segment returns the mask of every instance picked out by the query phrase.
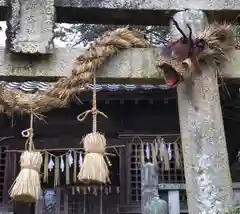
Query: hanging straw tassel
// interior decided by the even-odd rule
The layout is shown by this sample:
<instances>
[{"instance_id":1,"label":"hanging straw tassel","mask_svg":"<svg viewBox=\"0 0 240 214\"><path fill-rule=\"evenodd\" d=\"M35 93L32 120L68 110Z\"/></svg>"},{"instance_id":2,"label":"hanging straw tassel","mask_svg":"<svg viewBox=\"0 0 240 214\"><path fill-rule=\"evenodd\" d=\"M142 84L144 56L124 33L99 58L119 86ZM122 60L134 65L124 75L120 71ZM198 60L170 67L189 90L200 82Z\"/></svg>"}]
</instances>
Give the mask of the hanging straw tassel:
<instances>
[{"instance_id":1,"label":"hanging straw tassel","mask_svg":"<svg viewBox=\"0 0 240 214\"><path fill-rule=\"evenodd\" d=\"M156 150L153 143L151 143L152 159L152 163L154 164L158 164L157 163Z\"/></svg>"},{"instance_id":2,"label":"hanging straw tassel","mask_svg":"<svg viewBox=\"0 0 240 214\"><path fill-rule=\"evenodd\" d=\"M99 133L91 133L86 135L83 141L84 147L86 154L83 163L83 165L78 176L78 179L83 182L96 182L105 183L109 181L109 172L108 167L105 161L104 156L106 144L106 141L105 136Z\"/></svg>"},{"instance_id":3,"label":"hanging straw tassel","mask_svg":"<svg viewBox=\"0 0 240 214\"><path fill-rule=\"evenodd\" d=\"M144 145L143 141L139 138L141 143L141 154L140 152L141 158L141 164L144 165L145 163L145 158L144 149Z\"/></svg>"},{"instance_id":4,"label":"hanging straw tassel","mask_svg":"<svg viewBox=\"0 0 240 214\"><path fill-rule=\"evenodd\" d=\"M181 158L180 157L180 153L177 141L176 140L173 144L174 146L174 150L175 160L176 168L179 169L181 168L181 164L180 160Z\"/></svg>"},{"instance_id":5,"label":"hanging straw tassel","mask_svg":"<svg viewBox=\"0 0 240 214\"><path fill-rule=\"evenodd\" d=\"M39 199L40 199L41 194L40 171L43 160L41 153L39 152L34 151L33 136L33 112L31 112L30 127L29 129L23 131L22 134L23 137L28 137L28 139L26 143L26 147L27 151L23 152L23 153L20 158L21 171L20 172L10 189L10 197L17 201L26 202L35 202Z\"/></svg>"},{"instance_id":6,"label":"hanging straw tassel","mask_svg":"<svg viewBox=\"0 0 240 214\"><path fill-rule=\"evenodd\" d=\"M70 183L70 167L68 158L67 155L65 160L66 172L66 176L65 174L66 178L66 185L69 185Z\"/></svg>"},{"instance_id":7,"label":"hanging straw tassel","mask_svg":"<svg viewBox=\"0 0 240 214\"><path fill-rule=\"evenodd\" d=\"M93 83L94 87L93 92L93 105L92 110L89 110L79 115L77 118L79 121L83 121L89 113L92 113L93 117L93 128L92 126L93 131L85 136L83 140L84 149L86 153L84 159L83 164L78 175L78 180L89 183L90 182L105 183L109 181L109 173L108 166L104 158L104 156L106 148L106 140L105 136L97 132L97 114L100 114L107 118L107 116L103 113L97 110L96 97L96 76L94 72L93 79Z\"/></svg>"},{"instance_id":8,"label":"hanging straw tassel","mask_svg":"<svg viewBox=\"0 0 240 214\"><path fill-rule=\"evenodd\" d=\"M59 157L56 156L55 158L55 162L54 175L54 187L58 186L60 183L60 170Z\"/></svg>"},{"instance_id":9,"label":"hanging straw tassel","mask_svg":"<svg viewBox=\"0 0 240 214\"><path fill-rule=\"evenodd\" d=\"M44 154L44 170L43 181L44 183L48 183L48 168L49 156L47 151L45 151Z\"/></svg>"},{"instance_id":10,"label":"hanging straw tassel","mask_svg":"<svg viewBox=\"0 0 240 214\"><path fill-rule=\"evenodd\" d=\"M159 146L159 150L160 160L163 161L164 165L164 169L167 170L171 169L170 168L169 158L167 149L165 144L161 138L162 137L158 136L157 139Z\"/></svg>"},{"instance_id":11,"label":"hanging straw tassel","mask_svg":"<svg viewBox=\"0 0 240 214\"><path fill-rule=\"evenodd\" d=\"M73 171L73 182L76 183L77 177L77 155L76 151L73 151L74 159L73 157L74 161L73 168L74 166Z\"/></svg>"},{"instance_id":12,"label":"hanging straw tassel","mask_svg":"<svg viewBox=\"0 0 240 214\"><path fill-rule=\"evenodd\" d=\"M165 170L169 171L170 170L170 166L169 157L166 145L164 143L163 146L164 144L164 149L163 156L164 166Z\"/></svg>"},{"instance_id":13,"label":"hanging straw tassel","mask_svg":"<svg viewBox=\"0 0 240 214\"><path fill-rule=\"evenodd\" d=\"M157 139L157 140L159 147L159 156L161 163L163 161L164 153L164 147L163 143L161 139L162 138L158 136Z\"/></svg>"}]
</instances>

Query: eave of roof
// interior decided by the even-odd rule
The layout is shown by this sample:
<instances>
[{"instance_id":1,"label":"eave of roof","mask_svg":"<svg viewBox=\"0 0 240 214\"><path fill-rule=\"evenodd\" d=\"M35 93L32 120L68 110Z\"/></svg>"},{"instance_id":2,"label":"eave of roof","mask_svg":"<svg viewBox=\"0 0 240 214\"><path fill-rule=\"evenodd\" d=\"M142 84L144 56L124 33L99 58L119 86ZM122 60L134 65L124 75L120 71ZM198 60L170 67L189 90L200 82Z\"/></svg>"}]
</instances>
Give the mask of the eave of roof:
<instances>
[{"instance_id":1,"label":"eave of roof","mask_svg":"<svg viewBox=\"0 0 240 214\"><path fill-rule=\"evenodd\" d=\"M10 82L0 81L0 86L5 87L11 89L17 89L27 93L33 93L39 91L43 92L48 90L52 88L53 87L53 83L45 82L32 81L20 82ZM97 84L96 87L98 91L113 91L111 92L118 91L126 91L145 90L166 90L170 88L166 85L154 85L146 84L148 85L128 84ZM92 84L86 84L85 89L86 87L86 90L90 91L94 88Z\"/></svg>"}]
</instances>

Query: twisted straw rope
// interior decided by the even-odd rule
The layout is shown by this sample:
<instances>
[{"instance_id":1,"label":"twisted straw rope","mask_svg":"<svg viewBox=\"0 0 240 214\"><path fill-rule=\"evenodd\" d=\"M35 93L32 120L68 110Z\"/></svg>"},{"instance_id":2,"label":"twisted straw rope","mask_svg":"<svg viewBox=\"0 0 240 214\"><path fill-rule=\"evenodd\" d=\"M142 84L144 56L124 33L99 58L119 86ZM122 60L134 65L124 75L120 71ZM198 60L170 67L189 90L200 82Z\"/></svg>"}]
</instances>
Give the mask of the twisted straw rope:
<instances>
[{"instance_id":1,"label":"twisted straw rope","mask_svg":"<svg viewBox=\"0 0 240 214\"><path fill-rule=\"evenodd\" d=\"M25 150L31 152L35 150L33 140L34 135L33 126L34 114L31 110L30 117L30 127L27 129L22 131L21 135L24 137L28 138L27 139L25 146Z\"/></svg>"},{"instance_id":2,"label":"twisted straw rope","mask_svg":"<svg viewBox=\"0 0 240 214\"><path fill-rule=\"evenodd\" d=\"M131 31L126 28L122 28L110 32L106 32L103 37L96 40L87 51L85 55L82 55L77 58L77 61L72 71L72 75L69 77L63 77L56 83L52 89L48 91L43 93L27 94L18 90L12 90L2 87L0 89L0 109L9 112L29 113L31 110L38 113L50 111L51 109L65 107L68 103L74 99L74 95L84 90L83 88L84 84L91 81L94 72L96 72L106 61L110 57L122 50L132 48L143 48L150 47L146 40L135 32Z\"/></svg>"},{"instance_id":3,"label":"twisted straw rope","mask_svg":"<svg viewBox=\"0 0 240 214\"><path fill-rule=\"evenodd\" d=\"M89 113L92 113L92 132L96 134L97 132L97 116L98 114L104 116L106 118L108 118L108 116L102 112L97 109L97 105L96 92L97 94L96 87L96 75L94 71L93 76L93 83L94 87L92 97L92 109L85 111L77 116L77 120L81 122L83 122L85 120Z\"/></svg>"},{"instance_id":4,"label":"twisted straw rope","mask_svg":"<svg viewBox=\"0 0 240 214\"><path fill-rule=\"evenodd\" d=\"M70 77L62 77L54 86L54 88L44 93L26 94L19 90L11 90L0 86L0 111L4 111L7 113L17 112L24 113L30 113L31 108L36 113L46 112L54 108L58 108L65 107L69 102L73 100L76 94L84 90L84 85L92 80L93 73L97 71L106 61L110 57L122 50L132 48L146 48L150 46L146 40L135 32L131 31L126 28L122 28L110 32L106 32L103 37L96 40L87 51L85 55L79 56ZM199 60L203 61L218 62L218 63L228 61L234 49L234 32L232 26L227 24L219 24L215 23L206 28L200 37L206 41L208 47L203 54L199 55ZM178 72L182 73L186 69L179 67L179 62L177 68ZM170 64L174 65L174 60L170 59Z\"/></svg>"}]
</instances>

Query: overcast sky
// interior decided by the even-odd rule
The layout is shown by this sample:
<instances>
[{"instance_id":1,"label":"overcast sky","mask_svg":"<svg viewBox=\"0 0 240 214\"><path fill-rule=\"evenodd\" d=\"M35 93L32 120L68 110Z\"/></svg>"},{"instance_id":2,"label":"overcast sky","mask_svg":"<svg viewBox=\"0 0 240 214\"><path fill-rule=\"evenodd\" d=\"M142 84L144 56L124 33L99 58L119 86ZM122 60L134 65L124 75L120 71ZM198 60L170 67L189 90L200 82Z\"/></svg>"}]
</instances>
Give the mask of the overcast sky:
<instances>
[{"instance_id":1,"label":"overcast sky","mask_svg":"<svg viewBox=\"0 0 240 214\"><path fill-rule=\"evenodd\" d=\"M5 34L6 26L6 22L0 21L0 26L2 27L2 31L0 31L0 46L5 46L6 35Z\"/></svg>"}]
</instances>

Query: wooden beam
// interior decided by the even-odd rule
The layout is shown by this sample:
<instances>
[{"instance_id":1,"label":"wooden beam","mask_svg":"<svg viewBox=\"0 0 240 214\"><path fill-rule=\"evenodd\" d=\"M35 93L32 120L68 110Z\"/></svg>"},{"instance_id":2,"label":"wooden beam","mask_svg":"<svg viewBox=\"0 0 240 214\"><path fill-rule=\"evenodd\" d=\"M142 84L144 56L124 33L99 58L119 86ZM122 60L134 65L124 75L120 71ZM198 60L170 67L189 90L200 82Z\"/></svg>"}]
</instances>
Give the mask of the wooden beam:
<instances>
[{"instance_id":1,"label":"wooden beam","mask_svg":"<svg viewBox=\"0 0 240 214\"><path fill-rule=\"evenodd\" d=\"M172 190L168 191L168 206L169 214L180 214L180 202L179 191L177 190Z\"/></svg>"},{"instance_id":2,"label":"wooden beam","mask_svg":"<svg viewBox=\"0 0 240 214\"><path fill-rule=\"evenodd\" d=\"M70 76L76 57L84 53L85 49L81 48L76 48L72 49L68 48L58 48L52 56L40 56L36 58L34 56L24 55L19 56L17 55L13 55L7 52L2 48L0 48L0 80L15 81L38 80L56 81L59 77L66 76ZM147 84L165 84L165 82L161 72L156 67L156 56L160 51L160 49L131 49L119 53L118 55L112 57L97 73L98 83L119 83L126 84L130 83ZM240 81L240 50L237 50L234 58L227 68L222 70L225 80L231 80Z\"/></svg>"},{"instance_id":3,"label":"wooden beam","mask_svg":"<svg viewBox=\"0 0 240 214\"><path fill-rule=\"evenodd\" d=\"M178 86L177 90L178 94L178 106L179 114L182 145L186 183L186 188L189 213L216 213L223 214L228 212L232 205L232 184L229 167L228 155L224 130L221 106L218 85L216 75L216 69L213 64L202 68L202 73L198 75L190 75L190 77ZM204 13L201 11L194 11L193 15L191 11L187 11L180 14L176 14L175 19L180 23L180 27L187 24L194 27L195 31L193 32L195 36L202 30L204 23ZM176 32L174 27L171 30ZM194 72L192 69L187 72ZM186 84L190 82L192 84Z\"/></svg>"},{"instance_id":4,"label":"wooden beam","mask_svg":"<svg viewBox=\"0 0 240 214\"><path fill-rule=\"evenodd\" d=\"M79 143L84 135L79 134L78 138L77 136L72 137L70 136L66 137L58 136L60 137L48 138L42 138L42 137L34 139L35 147L35 148L40 150L49 149L47 150L55 149L59 149L60 148L67 151L70 148L81 148L84 146ZM26 139L20 138L16 138L5 142L7 142L10 148L7 149L11 150L23 150L26 142ZM108 147L113 146L124 146L125 142L122 141L118 139L110 138L107 137L107 145Z\"/></svg>"}]
</instances>

